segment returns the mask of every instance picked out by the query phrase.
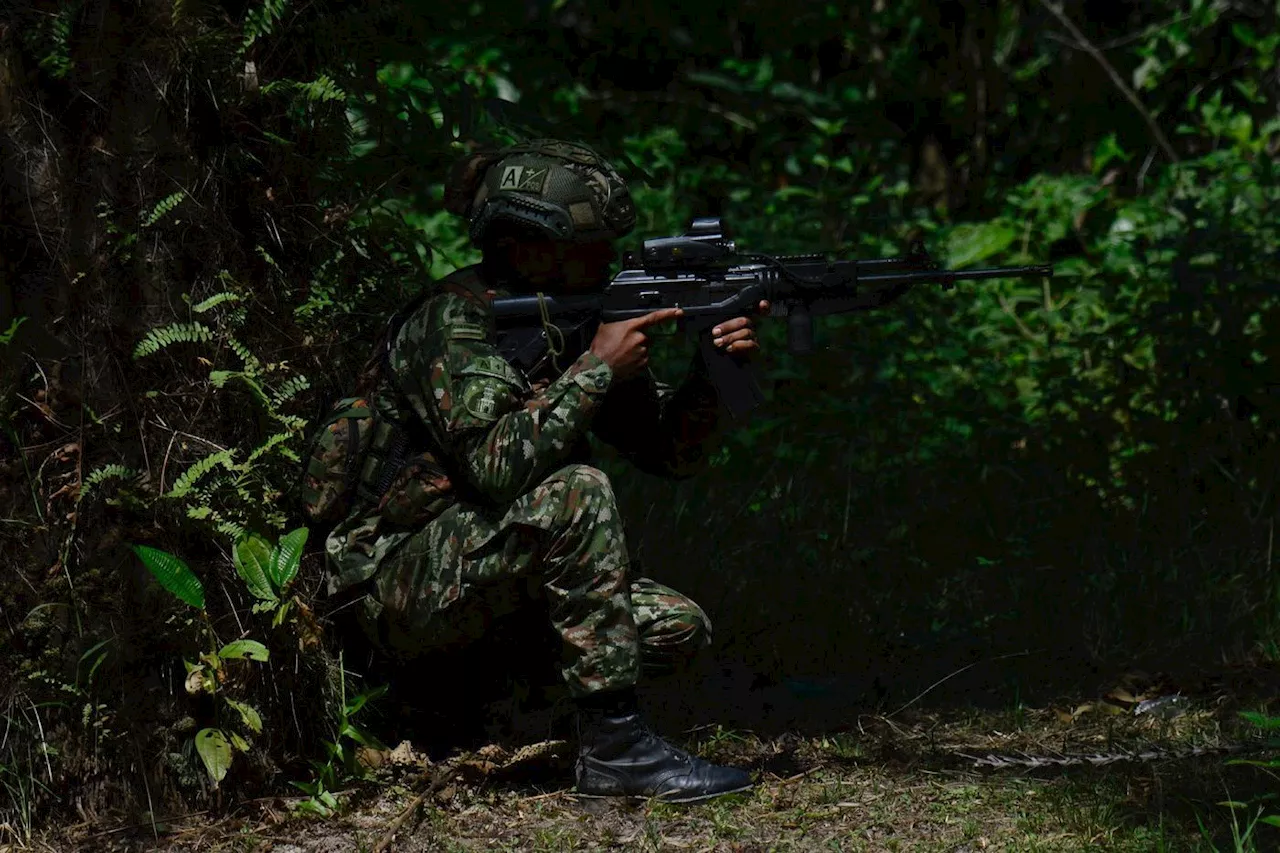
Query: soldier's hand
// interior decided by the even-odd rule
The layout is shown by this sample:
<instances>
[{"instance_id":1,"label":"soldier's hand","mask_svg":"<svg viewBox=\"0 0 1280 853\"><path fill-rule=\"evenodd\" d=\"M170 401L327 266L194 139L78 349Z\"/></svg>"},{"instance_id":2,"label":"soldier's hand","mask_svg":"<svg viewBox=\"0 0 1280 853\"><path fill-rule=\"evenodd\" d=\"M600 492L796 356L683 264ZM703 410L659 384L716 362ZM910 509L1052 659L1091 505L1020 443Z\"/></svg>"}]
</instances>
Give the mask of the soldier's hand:
<instances>
[{"instance_id":1,"label":"soldier's hand","mask_svg":"<svg viewBox=\"0 0 1280 853\"><path fill-rule=\"evenodd\" d=\"M639 374L648 364L648 337L645 330L654 325L678 318L683 312L678 307L656 311L638 318L599 325L589 350L597 355L611 367L616 378L625 380Z\"/></svg>"},{"instance_id":2,"label":"soldier's hand","mask_svg":"<svg viewBox=\"0 0 1280 853\"><path fill-rule=\"evenodd\" d=\"M713 327L712 333L715 346L725 352L743 356L750 356L759 350L759 344L754 327L754 320L749 317L737 317ZM771 305L766 301L760 301L757 312L762 315L767 315Z\"/></svg>"}]
</instances>

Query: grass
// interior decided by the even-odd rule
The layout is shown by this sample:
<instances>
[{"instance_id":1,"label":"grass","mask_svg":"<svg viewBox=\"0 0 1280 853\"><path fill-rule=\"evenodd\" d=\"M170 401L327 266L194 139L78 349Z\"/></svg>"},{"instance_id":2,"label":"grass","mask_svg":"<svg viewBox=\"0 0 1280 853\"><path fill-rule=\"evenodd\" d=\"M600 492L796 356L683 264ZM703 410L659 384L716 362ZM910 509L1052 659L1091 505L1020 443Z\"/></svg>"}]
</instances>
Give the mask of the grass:
<instances>
[{"instance_id":1,"label":"grass","mask_svg":"<svg viewBox=\"0 0 1280 853\"><path fill-rule=\"evenodd\" d=\"M770 736L709 726L686 735L683 742L709 759L749 766L759 779L755 790L696 806L577 799L569 792L570 764L565 749L550 749L521 764L503 747L490 747L483 765L462 765L459 777L404 826L391 849L399 851L558 851L591 849L733 851L775 850L906 851L969 853L980 851L1246 851L1280 849L1280 829L1254 821L1257 812L1221 806L1225 800L1255 803L1274 790L1275 781L1256 768L1229 765L1223 755L997 769L975 766L973 758L994 754L1006 756L1120 755L1154 747L1170 751L1242 741L1252 734L1230 707L1202 700L1173 720L1148 719L1107 701L1075 699L1038 708L1016 702L1004 710L916 710L892 716L855 715L843 730L813 735L786 733ZM422 784L418 768L385 769L383 781L345 795L340 816L324 821L291 816L284 801L243 807L217 820L179 822L160 846L129 847L123 833L112 838L119 847L84 845L89 837L48 839L49 849L150 849L244 853L284 849L299 851L371 850Z\"/></svg>"}]
</instances>

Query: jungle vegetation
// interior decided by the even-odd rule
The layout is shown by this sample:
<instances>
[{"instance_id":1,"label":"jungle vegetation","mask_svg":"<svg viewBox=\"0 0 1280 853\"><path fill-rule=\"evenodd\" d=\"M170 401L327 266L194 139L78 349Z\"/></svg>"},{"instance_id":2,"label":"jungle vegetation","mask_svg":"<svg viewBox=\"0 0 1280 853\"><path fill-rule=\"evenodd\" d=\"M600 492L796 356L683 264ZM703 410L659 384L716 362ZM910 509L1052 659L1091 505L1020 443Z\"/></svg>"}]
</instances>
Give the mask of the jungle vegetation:
<instances>
[{"instance_id":1,"label":"jungle vegetation","mask_svg":"<svg viewBox=\"0 0 1280 853\"><path fill-rule=\"evenodd\" d=\"M446 169L466 149L542 135L586 141L616 161L631 182L641 218L631 241L681 232L693 216L720 215L744 248L885 257L921 238L948 267L1053 262L1054 278L914 290L886 311L824 320L817 354L787 354L784 329L765 323L767 404L754 420L732 427L705 475L672 485L606 461L632 528L631 549L648 570L704 603L717 625L716 657L772 682L861 677L868 703L902 701L960 665L1017 651L1029 681L1123 667L1280 658L1280 573L1275 572L1280 410L1280 33L1277 4L1258 0L839 2L594 3L583 0L346 3L329 0L35 0L0 6L0 690L0 821L21 836L51 814L139 814L165 803L216 804L301 783L318 795L348 770L376 684L345 658L323 597L318 539L304 536L288 498L312 416L349 389L387 315L446 272L476 260L462 224L441 205ZM688 356L674 341L665 369L680 370Z\"/></svg>"}]
</instances>

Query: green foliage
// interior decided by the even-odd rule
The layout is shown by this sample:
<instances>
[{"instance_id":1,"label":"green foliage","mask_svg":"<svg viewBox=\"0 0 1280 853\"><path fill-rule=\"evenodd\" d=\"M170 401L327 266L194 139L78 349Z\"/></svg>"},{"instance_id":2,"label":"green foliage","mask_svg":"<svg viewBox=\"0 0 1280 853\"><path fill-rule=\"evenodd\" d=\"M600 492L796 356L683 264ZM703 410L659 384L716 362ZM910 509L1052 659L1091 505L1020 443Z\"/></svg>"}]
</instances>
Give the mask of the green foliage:
<instances>
[{"instance_id":1,"label":"green foliage","mask_svg":"<svg viewBox=\"0 0 1280 853\"><path fill-rule=\"evenodd\" d=\"M60 0L55 11L41 15L38 20L38 25L21 30L20 34L34 52L39 56L38 65L55 80L65 79L72 70L69 42L74 22L82 7L82 0Z\"/></svg>"},{"instance_id":2,"label":"green foliage","mask_svg":"<svg viewBox=\"0 0 1280 853\"><path fill-rule=\"evenodd\" d=\"M207 693L221 698L222 706L233 712L250 736L263 734L263 720L258 710L246 702L228 695L220 690L226 680L226 662L245 661L266 664L270 662L270 651L263 642L243 637L218 646L211 625L205 621L211 651L199 655L199 663L185 662L187 692L192 695ZM273 626L281 625L286 611L275 596L284 591L296 573L306 535L305 529L286 536L274 549L259 537L247 538L236 545L236 563L251 592L257 593L256 584L261 582L277 611ZM184 561L172 554L144 546L133 546L134 551L160 583L180 600L203 611L205 606L203 586ZM250 744L243 735L220 727L205 727L195 734L194 744L215 789L223 781L233 761L233 749L247 753ZM89 679L102 661L98 658L90 671ZM253 573L250 566L262 569L261 576Z\"/></svg>"},{"instance_id":3,"label":"green foliage","mask_svg":"<svg viewBox=\"0 0 1280 853\"><path fill-rule=\"evenodd\" d=\"M204 764L215 789L226 775L231 765L232 759L231 745L225 733L219 729L206 728L199 731L194 738L197 751Z\"/></svg>"},{"instance_id":4,"label":"green foliage","mask_svg":"<svg viewBox=\"0 0 1280 853\"><path fill-rule=\"evenodd\" d=\"M290 370L284 363L266 363L232 332L247 325L249 316L242 293L223 289L190 306L193 313L212 316L215 327L196 322L171 324L149 331L135 349L135 358L150 356L177 342L222 344L238 359L240 370L211 367L207 381L214 390L227 391L241 387L264 417L276 423L275 430L260 441L242 448L222 448L189 465L162 497L184 503L185 517L236 540L248 529L263 523L278 529L285 525L285 514L274 498L289 469L300 461L295 447L307 420L285 408L311 385L306 377ZM229 282L229 276L219 275L220 281ZM243 451L243 461L236 461Z\"/></svg>"},{"instance_id":5,"label":"green foliage","mask_svg":"<svg viewBox=\"0 0 1280 853\"><path fill-rule=\"evenodd\" d=\"M0 345L7 346L11 344L16 334L18 329L27 319L26 317L17 317L12 320L7 330L0 334Z\"/></svg>"},{"instance_id":6,"label":"green foliage","mask_svg":"<svg viewBox=\"0 0 1280 853\"><path fill-rule=\"evenodd\" d=\"M283 536L274 547L255 534L244 535L235 545L234 554L235 567L250 593L260 600L254 606L254 612L275 611L273 624L279 625L288 613L289 602L284 599L298 571L308 532L307 528L298 528Z\"/></svg>"},{"instance_id":7,"label":"green foliage","mask_svg":"<svg viewBox=\"0 0 1280 853\"><path fill-rule=\"evenodd\" d=\"M198 482L216 467L220 466L230 470L235 470L232 451L222 450L209 455L191 466L178 477L170 491L164 495L169 498L182 498L190 494Z\"/></svg>"},{"instance_id":8,"label":"green foliage","mask_svg":"<svg viewBox=\"0 0 1280 853\"><path fill-rule=\"evenodd\" d=\"M322 75L315 80L304 83L290 80L273 81L262 88L263 95L269 95L285 92L294 94L309 102L344 101L348 99L349 95L339 88L331 78L326 75Z\"/></svg>"},{"instance_id":9,"label":"green foliage","mask_svg":"<svg viewBox=\"0 0 1280 853\"><path fill-rule=\"evenodd\" d=\"M262 643L251 640L238 640L227 644L218 650L218 656L224 660L237 659L244 659L265 662L269 659L269 652Z\"/></svg>"},{"instance_id":10,"label":"green foliage","mask_svg":"<svg viewBox=\"0 0 1280 853\"><path fill-rule=\"evenodd\" d=\"M346 783L366 778L367 773L358 760L356 750L361 747L380 750L387 749L375 737L355 721L355 717L385 693L387 688L383 686L347 697L347 673L340 655L337 676L339 692L334 709L335 737L323 743L326 761L310 761L314 775L311 781L292 781L291 784L309 795L308 799L297 805L299 811L326 817L332 815L337 807L337 800L332 794Z\"/></svg>"},{"instance_id":11,"label":"green foliage","mask_svg":"<svg viewBox=\"0 0 1280 853\"><path fill-rule=\"evenodd\" d=\"M268 566L268 576L274 590L279 594L284 593L297 575L308 534L307 528L298 528L282 537L272 553Z\"/></svg>"},{"instance_id":12,"label":"green foliage","mask_svg":"<svg viewBox=\"0 0 1280 853\"><path fill-rule=\"evenodd\" d=\"M243 39L243 49L247 50L260 38L273 32L289 5L289 0L264 0L259 4L252 5L246 12Z\"/></svg>"},{"instance_id":13,"label":"green foliage","mask_svg":"<svg viewBox=\"0 0 1280 853\"><path fill-rule=\"evenodd\" d=\"M95 469L85 476L77 501L84 501L91 493L105 482L112 479L119 479L129 481L133 481L138 478L139 472L129 467L118 464L109 464Z\"/></svg>"},{"instance_id":14,"label":"green foliage","mask_svg":"<svg viewBox=\"0 0 1280 853\"><path fill-rule=\"evenodd\" d=\"M149 331L137 345L132 356L137 359L153 355L165 348L180 343L205 343L213 341L213 332L200 323L174 323Z\"/></svg>"},{"instance_id":15,"label":"green foliage","mask_svg":"<svg viewBox=\"0 0 1280 853\"><path fill-rule=\"evenodd\" d=\"M150 212L146 214L141 223L143 228L151 227L157 223L175 209L187 196L186 192L178 191L157 202Z\"/></svg>"},{"instance_id":16,"label":"green foliage","mask_svg":"<svg viewBox=\"0 0 1280 853\"><path fill-rule=\"evenodd\" d=\"M214 308L227 303L234 302L240 302L242 298L240 294L230 291L222 291L206 298L191 307L191 310L195 313L204 313Z\"/></svg>"},{"instance_id":17,"label":"green foliage","mask_svg":"<svg viewBox=\"0 0 1280 853\"><path fill-rule=\"evenodd\" d=\"M1065 11L1139 100L1125 98L1105 68L1037 4L711 4L692 16L673 4L646 6L642 39L626 6L553 3L509 16L490 4L298 4L264 0L233 20L191 2L134 22L109 3L92 16L71 2L15 10L12 116L1 132L22 180L9 207L32 281L51 281L56 333L88 353L81 364L49 357L4 377L3 432L28 483L11 502L5 553L31 554L4 592L5 612L67 607L95 638L119 611L84 591L96 538L233 542L233 569L195 544L188 556L204 578L238 573L248 592L169 624L140 613L122 669L160 673L190 624L204 632L187 686L216 707L200 726L223 774L250 739L279 757L278 699L246 695L230 673L270 662L219 655L246 599L262 615L263 652L287 622L303 633L298 531L267 542L293 526L281 498L295 475L304 414L345 393L387 314L452 269L478 260L461 221L440 209L444 171L468 147L545 133L590 141L620 163L632 183L640 225L624 246L684 228L691 216L721 213L744 249L895 255L920 236L949 265L1054 261L1053 281L993 281L944 294L922 287L882 313L822 320L819 353L797 358L783 349L780 323L761 323L770 405L755 422L732 428L704 477L674 486L615 476L637 549L652 563L715 569L671 579L718 606L722 651L778 675L903 642L954 655L1002 644L1082 647L1095 659L1158 646L1174 654L1257 642L1267 656L1280 655L1280 582L1270 564L1280 443L1274 281L1277 195L1276 22L1245 4L1166 4ZM329 810L354 750L346 700L308 801ZM690 354L664 342L655 363L678 380ZM32 449L74 446L87 458L33 463ZM60 573L45 574L52 553L69 581L60 601L46 600ZM135 343L126 383L107 356ZM80 719L80 700L58 731L99 731Z\"/></svg>"},{"instance_id":18,"label":"green foliage","mask_svg":"<svg viewBox=\"0 0 1280 853\"><path fill-rule=\"evenodd\" d=\"M159 583L181 601L198 609L203 609L205 605L203 584L182 559L173 554L146 546L133 546L134 552Z\"/></svg>"},{"instance_id":19,"label":"green foliage","mask_svg":"<svg viewBox=\"0 0 1280 853\"><path fill-rule=\"evenodd\" d=\"M234 561L237 572L245 583L248 590L257 598L261 600L274 602L276 597L267 574L267 567L270 561L271 553L270 545L260 537L251 535L243 538L236 544L234 551Z\"/></svg>"}]
</instances>

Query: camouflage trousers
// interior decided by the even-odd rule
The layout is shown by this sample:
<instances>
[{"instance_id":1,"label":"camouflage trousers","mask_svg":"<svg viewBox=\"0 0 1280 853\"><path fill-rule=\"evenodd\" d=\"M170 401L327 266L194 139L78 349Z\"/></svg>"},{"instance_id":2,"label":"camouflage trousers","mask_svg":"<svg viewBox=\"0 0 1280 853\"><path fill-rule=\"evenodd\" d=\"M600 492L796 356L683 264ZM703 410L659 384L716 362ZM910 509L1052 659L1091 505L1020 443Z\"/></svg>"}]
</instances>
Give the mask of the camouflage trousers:
<instances>
[{"instance_id":1,"label":"camouflage trousers","mask_svg":"<svg viewBox=\"0 0 1280 853\"><path fill-rule=\"evenodd\" d=\"M581 464L563 467L501 512L488 512L466 504L455 504L385 557L375 578L376 597L381 606L379 633L389 651L405 656L462 648L484 637L498 620L532 607L542 607L561 644L560 673L573 696L633 686L641 672L669 672L711 641L710 623L703 611L686 596L646 578L628 578L629 562L621 520L609 480L601 471Z\"/></svg>"}]
</instances>

